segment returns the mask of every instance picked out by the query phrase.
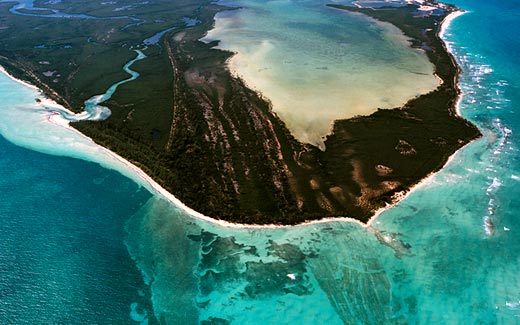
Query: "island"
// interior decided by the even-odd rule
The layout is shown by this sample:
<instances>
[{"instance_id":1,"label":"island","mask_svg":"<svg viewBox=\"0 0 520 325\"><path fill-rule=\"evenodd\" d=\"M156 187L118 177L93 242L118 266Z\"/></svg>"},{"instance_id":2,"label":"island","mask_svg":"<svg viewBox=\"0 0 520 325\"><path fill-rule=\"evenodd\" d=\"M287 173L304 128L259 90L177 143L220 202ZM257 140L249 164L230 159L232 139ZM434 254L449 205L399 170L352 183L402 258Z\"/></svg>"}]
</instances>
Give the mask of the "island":
<instances>
[{"instance_id":1,"label":"island","mask_svg":"<svg viewBox=\"0 0 520 325\"><path fill-rule=\"evenodd\" d=\"M34 84L48 97L74 112L83 111L86 100L104 92L112 85L128 77L128 71L121 68L130 61L139 77L120 85L110 98L101 104L110 109L111 115L102 121L78 121L70 125L101 145L117 153L140 168L189 207L209 217L234 223L291 225L331 217L349 217L365 223L379 210L397 202L416 184L441 168L456 151L481 135L478 129L458 114L456 107L460 92L457 83L459 68L439 35L442 22L457 8L430 0L396 6L391 2L357 2L355 6L329 5L330 9L359 13L394 25L412 40L411 46L425 52L442 84L433 91L410 100L402 107L378 110L370 115L334 121L332 132L324 140L324 148L297 140L261 93L253 90L228 70L227 60L234 54L214 48L219 42L204 43L200 41L213 26L216 13L231 9L209 0L155 1L108 1L100 3L89 1L33 1L0 2L0 63L11 75ZM144 54L145 59L135 60L137 53Z\"/></svg>"}]
</instances>

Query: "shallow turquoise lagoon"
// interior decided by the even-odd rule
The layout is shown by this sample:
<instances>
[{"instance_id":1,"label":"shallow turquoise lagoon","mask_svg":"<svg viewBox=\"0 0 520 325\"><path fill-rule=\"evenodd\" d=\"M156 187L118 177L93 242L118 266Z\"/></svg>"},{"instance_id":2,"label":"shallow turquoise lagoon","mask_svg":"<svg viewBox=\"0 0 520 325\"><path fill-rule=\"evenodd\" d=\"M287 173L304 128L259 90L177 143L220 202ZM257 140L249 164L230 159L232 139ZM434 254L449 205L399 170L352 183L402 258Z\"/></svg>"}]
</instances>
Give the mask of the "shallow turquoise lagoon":
<instances>
[{"instance_id":1,"label":"shallow turquoise lagoon","mask_svg":"<svg viewBox=\"0 0 520 325\"><path fill-rule=\"evenodd\" d=\"M228 62L232 72L239 76L251 87L259 91L271 101L273 111L277 113L298 140L323 146L323 138L331 132L333 121L372 113L378 109L399 107L411 98L435 89L440 84L433 74L433 67L422 50L411 49L409 41L395 26L375 20L363 15L326 7L327 2L320 0L263 1L253 0L225 0L218 3L240 9L221 12L216 15L215 28L209 31L204 41L219 41L218 48L236 53Z\"/></svg>"},{"instance_id":2,"label":"shallow turquoise lagoon","mask_svg":"<svg viewBox=\"0 0 520 325\"><path fill-rule=\"evenodd\" d=\"M455 20L444 35L463 70L461 85L464 95L460 104L461 113L480 127L484 136L458 152L444 169L415 190L397 206L383 213L367 228L348 222L333 222L278 229L230 229L194 219L134 182L145 185L132 172L74 132L48 123L49 112L35 104L37 93L0 75L0 133L13 143L54 155L34 152L0 140L0 168L3 176L0 181L0 323L157 323L213 323L340 324L344 323L507 324L517 323L520 312L520 235L520 161L519 148L520 64L516 59L520 47L518 9L514 1L492 2L459 0L455 4L469 12ZM96 163L63 157L67 154ZM127 179L114 170L119 170L135 181Z\"/></svg>"}]
</instances>

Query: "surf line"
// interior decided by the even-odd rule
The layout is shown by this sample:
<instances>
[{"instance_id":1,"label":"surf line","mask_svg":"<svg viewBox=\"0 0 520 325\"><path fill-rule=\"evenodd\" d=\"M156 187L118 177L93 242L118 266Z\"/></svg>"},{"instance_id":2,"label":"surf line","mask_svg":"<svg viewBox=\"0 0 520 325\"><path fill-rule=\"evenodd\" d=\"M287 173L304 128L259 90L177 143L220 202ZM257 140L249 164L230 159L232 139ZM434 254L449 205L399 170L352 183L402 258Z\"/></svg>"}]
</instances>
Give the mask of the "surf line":
<instances>
[{"instance_id":1,"label":"surf line","mask_svg":"<svg viewBox=\"0 0 520 325\"><path fill-rule=\"evenodd\" d=\"M123 70L131 75L129 78L122 80L110 86L104 94L93 96L84 102L85 106L84 110L79 113L74 113L60 106L52 106L53 113L58 114L68 122L76 122L85 120L96 121L100 121L104 120L110 116L111 112L109 108L101 105L100 104L110 99L120 85L137 79L141 74L129 68L137 61L145 59L146 55L140 50L134 50L137 54L136 58L133 59L124 65Z\"/></svg>"}]
</instances>

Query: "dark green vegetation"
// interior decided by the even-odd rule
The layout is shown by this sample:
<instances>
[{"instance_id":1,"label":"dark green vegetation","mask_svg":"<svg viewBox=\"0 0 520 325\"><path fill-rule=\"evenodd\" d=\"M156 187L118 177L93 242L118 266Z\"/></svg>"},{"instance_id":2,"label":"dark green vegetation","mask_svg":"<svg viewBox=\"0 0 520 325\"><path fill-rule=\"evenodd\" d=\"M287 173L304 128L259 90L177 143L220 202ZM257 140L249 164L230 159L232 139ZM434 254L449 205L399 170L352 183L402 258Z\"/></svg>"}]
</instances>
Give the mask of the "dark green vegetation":
<instances>
[{"instance_id":1,"label":"dark green vegetation","mask_svg":"<svg viewBox=\"0 0 520 325\"><path fill-rule=\"evenodd\" d=\"M73 110L81 111L84 100L103 92L112 84L127 77L121 67L136 55L130 48L143 47L143 41L158 32L176 26L157 43L142 50L149 58L135 63L131 68L142 75L136 80L122 85L106 105L114 112L107 121L75 123L74 127L136 164L187 205L206 215L235 222L294 224L308 220L334 216L346 216L365 221L379 208L394 200L393 194L408 189L430 173L441 168L451 154L479 135L479 130L455 114L457 66L436 34L444 16L413 18L414 6L374 10L334 6L339 9L362 12L378 19L393 23L414 40L414 46L424 46L437 74L444 82L438 90L410 101L403 108L379 111L369 116L335 122L333 134L327 138L325 151L295 140L280 119L272 113L268 102L245 86L242 81L231 76L225 64L231 53L213 49L213 45L197 41L212 27L215 13L224 9L206 0L154 1L147 4L124 1L100 3L83 0L50 5L36 2L36 6L101 17L127 15L133 18L109 19L66 19L16 16L8 13L9 3L0 3L0 64L17 77L31 81L53 98ZM201 22L190 28L182 21L183 17L196 18ZM125 11L112 11L129 5Z\"/></svg>"}]
</instances>

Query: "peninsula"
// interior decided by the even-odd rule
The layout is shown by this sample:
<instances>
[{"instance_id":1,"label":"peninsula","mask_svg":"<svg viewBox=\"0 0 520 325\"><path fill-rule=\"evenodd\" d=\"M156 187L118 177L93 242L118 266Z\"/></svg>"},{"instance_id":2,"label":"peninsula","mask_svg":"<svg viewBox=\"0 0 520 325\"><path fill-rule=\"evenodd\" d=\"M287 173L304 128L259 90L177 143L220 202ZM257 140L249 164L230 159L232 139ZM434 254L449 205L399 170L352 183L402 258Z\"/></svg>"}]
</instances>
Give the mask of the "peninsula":
<instances>
[{"instance_id":1,"label":"peninsula","mask_svg":"<svg viewBox=\"0 0 520 325\"><path fill-rule=\"evenodd\" d=\"M357 6L329 5L331 9L359 13L396 25L411 41L411 47L424 50L442 84L435 90L410 100L402 107L380 110L370 115L334 121L332 132L325 138L323 148L297 140L278 116L273 113L270 102L230 72L225 62L234 54L214 48L218 42L205 43L200 41L213 26L215 14L228 9L209 0L155 1L151 2L115 1L96 3L88 0L47 2L37 0L26 3L0 2L0 64L12 75L36 85L49 97L72 111L80 112L89 98L103 93L112 85L129 77L122 67L136 57L136 49L147 57L133 63L132 70L140 74L138 78L120 85L110 99L101 104L110 109L111 115L103 121L84 121L72 123L73 127L138 166L189 207L213 218L244 224L295 224L328 217L349 217L365 222L379 209L393 203L422 179L441 168L450 156L467 143L480 136L478 129L457 114L456 103L460 92L457 85L459 68L439 36L441 24L456 8L429 0L397 6L385 6L386 2L356 2Z\"/></svg>"}]
</instances>

